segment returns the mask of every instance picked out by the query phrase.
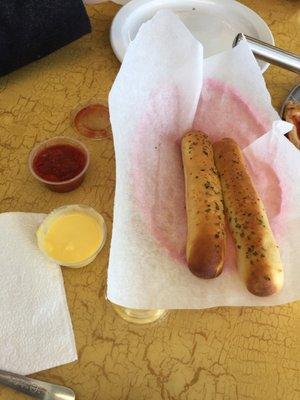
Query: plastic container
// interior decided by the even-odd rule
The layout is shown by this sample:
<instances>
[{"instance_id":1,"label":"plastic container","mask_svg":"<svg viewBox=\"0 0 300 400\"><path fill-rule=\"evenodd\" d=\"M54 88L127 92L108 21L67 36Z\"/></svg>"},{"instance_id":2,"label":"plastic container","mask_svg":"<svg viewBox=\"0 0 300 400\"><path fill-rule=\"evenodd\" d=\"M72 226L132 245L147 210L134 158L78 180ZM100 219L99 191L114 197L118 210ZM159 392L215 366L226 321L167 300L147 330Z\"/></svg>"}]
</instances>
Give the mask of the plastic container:
<instances>
[{"instance_id":1,"label":"plastic container","mask_svg":"<svg viewBox=\"0 0 300 400\"><path fill-rule=\"evenodd\" d=\"M56 137L43 142L35 147L31 152L29 158L29 168L33 176L40 182L45 185L51 190L58 192L69 192L79 187L84 180L90 161L89 153L85 145L83 145L80 141L66 137Z\"/></svg>"},{"instance_id":2,"label":"plastic container","mask_svg":"<svg viewBox=\"0 0 300 400\"><path fill-rule=\"evenodd\" d=\"M79 105L72 111L70 116L71 120L71 124L76 133L80 135L90 139L97 140L104 139L110 137L112 133L111 128L109 113L107 105L97 102L91 101L91 102Z\"/></svg>"},{"instance_id":3,"label":"plastic container","mask_svg":"<svg viewBox=\"0 0 300 400\"><path fill-rule=\"evenodd\" d=\"M38 245L41 251L51 260L63 266L78 268L84 267L93 261L102 249L106 241L107 231L105 222L102 216L91 207L83 205L70 205L66 206L63 206L52 211L44 220L38 229L37 234ZM83 258L67 262L66 260L51 256L50 252L45 244L48 239L49 243L49 237L47 238L48 233L52 228L52 239L53 237L53 222L62 223L63 217L78 215L86 215L93 218L99 227L99 231L101 234L99 237L99 243L96 244L89 254L86 254ZM66 230L67 234L61 233L64 231L60 227L56 225L56 231L61 235L70 235L68 236L64 236L64 240L67 244L67 246L71 245L74 246L74 238L73 236L74 228L69 226ZM77 240L78 246L83 246L86 253L86 243L90 240L89 235L84 234L83 227L79 226L76 231L77 233ZM79 249L73 247L72 251L76 251ZM52 246L53 241L49 244ZM78 243L78 236L80 240ZM65 218L63 224L66 220Z\"/></svg>"}]
</instances>

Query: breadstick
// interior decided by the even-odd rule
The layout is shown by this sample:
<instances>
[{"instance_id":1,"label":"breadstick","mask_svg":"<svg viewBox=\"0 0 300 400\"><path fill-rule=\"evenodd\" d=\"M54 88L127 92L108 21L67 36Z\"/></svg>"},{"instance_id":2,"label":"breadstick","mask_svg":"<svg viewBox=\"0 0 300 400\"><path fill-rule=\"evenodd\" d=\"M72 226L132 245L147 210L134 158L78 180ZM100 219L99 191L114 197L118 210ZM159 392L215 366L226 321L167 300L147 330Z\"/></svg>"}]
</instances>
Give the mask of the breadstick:
<instances>
[{"instance_id":1,"label":"breadstick","mask_svg":"<svg viewBox=\"0 0 300 400\"><path fill-rule=\"evenodd\" d=\"M186 202L188 233L187 238L186 254L188 265L192 273L201 278L213 278L219 275L222 271L225 254L225 220L223 207L221 187L214 161L212 145L208 138L204 133L193 131L186 134L182 140L182 156L184 168L186 193Z\"/></svg>"},{"instance_id":2,"label":"breadstick","mask_svg":"<svg viewBox=\"0 0 300 400\"><path fill-rule=\"evenodd\" d=\"M253 294L259 296L266 296L271 295L279 291L283 284L283 270L279 250L270 227L268 219L263 204L256 191L249 175L240 149L234 140L226 138L214 144L214 149L215 163L220 177L223 194L225 210L229 223L231 232L235 242L237 254L238 269L249 291Z\"/></svg>"}]
</instances>

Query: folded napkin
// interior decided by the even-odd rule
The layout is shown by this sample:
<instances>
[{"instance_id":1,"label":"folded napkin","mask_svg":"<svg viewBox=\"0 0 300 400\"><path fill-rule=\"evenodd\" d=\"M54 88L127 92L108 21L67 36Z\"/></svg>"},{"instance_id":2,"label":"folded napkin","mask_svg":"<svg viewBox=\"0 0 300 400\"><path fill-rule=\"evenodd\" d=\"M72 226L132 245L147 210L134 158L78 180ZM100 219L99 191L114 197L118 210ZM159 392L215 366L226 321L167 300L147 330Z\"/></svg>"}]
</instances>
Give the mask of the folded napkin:
<instances>
[{"instance_id":1,"label":"folded napkin","mask_svg":"<svg viewBox=\"0 0 300 400\"><path fill-rule=\"evenodd\" d=\"M110 301L131 308L161 308L170 309L214 307L224 305L250 306L283 304L299 298L300 272L298 265L300 257L299 235L300 217L300 161L299 152L283 135L290 129L290 125L279 120L279 116L272 107L269 94L257 63L245 42L231 50L203 60L201 45L173 13L165 10L157 13L152 20L142 25L135 39L130 45L110 94L109 103L116 157L116 186L113 230L109 264L107 297ZM186 226L184 191L184 180L180 147L180 141L184 132L192 127L203 130L214 140L224 137L233 137L242 148L257 188L265 204L270 223L280 247L285 273L285 283L281 293L265 298L259 298L249 293L237 272L233 244L229 234L224 271L220 276L212 280L199 279L190 273L185 260Z\"/></svg>"},{"instance_id":2,"label":"folded napkin","mask_svg":"<svg viewBox=\"0 0 300 400\"><path fill-rule=\"evenodd\" d=\"M8 73L20 67L49 54L54 51L79 38L83 35L91 31L90 22L84 7L82 0L28 0L24 1L14 0L1 0L0 5L0 76Z\"/></svg>"},{"instance_id":3,"label":"folded napkin","mask_svg":"<svg viewBox=\"0 0 300 400\"><path fill-rule=\"evenodd\" d=\"M0 369L26 375L74 361L77 357L73 332L64 289L62 274L59 266L48 261L39 250L36 243L35 233L44 216L43 214L23 213L2 213L0 217L0 306Z\"/></svg>"}]
</instances>

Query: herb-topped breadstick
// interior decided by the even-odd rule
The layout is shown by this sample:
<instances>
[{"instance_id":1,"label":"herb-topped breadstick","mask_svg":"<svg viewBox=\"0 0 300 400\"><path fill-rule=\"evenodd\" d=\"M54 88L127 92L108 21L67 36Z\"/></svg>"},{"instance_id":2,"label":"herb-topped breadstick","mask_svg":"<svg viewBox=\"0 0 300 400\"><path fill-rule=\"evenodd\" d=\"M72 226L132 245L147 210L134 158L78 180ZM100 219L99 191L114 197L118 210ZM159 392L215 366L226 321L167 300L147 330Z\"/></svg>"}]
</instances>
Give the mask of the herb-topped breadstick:
<instances>
[{"instance_id":1,"label":"herb-topped breadstick","mask_svg":"<svg viewBox=\"0 0 300 400\"><path fill-rule=\"evenodd\" d=\"M267 296L278 292L281 288L283 284L283 270L279 250L270 227L268 219L263 205L247 171L240 148L234 140L226 138L214 144L215 163L218 170L222 186L225 210L237 250L238 264L239 271L249 291L255 295L260 296Z\"/></svg>"},{"instance_id":2,"label":"herb-topped breadstick","mask_svg":"<svg viewBox=\"0 0 300 400\"><path fill-rule=\"evenodd\" d=\"M184 168L186 189L186 200L188 231L186 253L188 265L192 273L201 278L213 278L219 275L222 271L225 254L225 220L222 201L221 184L215 166L212 145L207 136L201 132L193 131L186 134L182 140L182 155Z\"/></svg>"}]
</instances>

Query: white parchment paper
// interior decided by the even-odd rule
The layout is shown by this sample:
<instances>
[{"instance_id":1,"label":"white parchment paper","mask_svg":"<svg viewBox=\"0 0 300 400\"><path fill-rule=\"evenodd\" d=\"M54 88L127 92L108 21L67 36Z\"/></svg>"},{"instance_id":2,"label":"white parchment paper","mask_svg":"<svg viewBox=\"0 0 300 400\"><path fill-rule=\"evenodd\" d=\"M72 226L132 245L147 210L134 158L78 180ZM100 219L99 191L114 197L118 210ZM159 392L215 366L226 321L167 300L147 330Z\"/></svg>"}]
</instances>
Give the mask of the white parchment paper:
<instances>
[{"instance_id":1,"label":"white parchment paper","mask_svg":"<svg viewBox=\"0 0 300 400\"><path fill-rule=\"evenodd\" d=\"M110 301L131 308L158 308L171 309L204 308L224 305L249 306L282 304L299 298L300 274L298 264L300 258L299 239L296 228L300 226L300 159L298 150L283 136L290 129L290 125L281 121L272 106L269 94L259 68L245 42L231 50L203 60L201 45L174 14L165 10L157 13L154 18L142 26L136 38L130 45L110 94L109 103L116 157L116 187L113 231L109 264L107 297ZM249 293L236 270L234 250L230 236L228 240L227 255L224 271L217 279L203 280L192 275L186 265L184 257L186 238L186 223L184 199L184 183L180 147L180 140L184 132L192 127L205 131L213 141L223 137L233 137L242 148L257 188L265 204L272 228L279 244L285 271L285 285L280 293L267 298L259 298Z\"/></svg>"}]
</instances>

